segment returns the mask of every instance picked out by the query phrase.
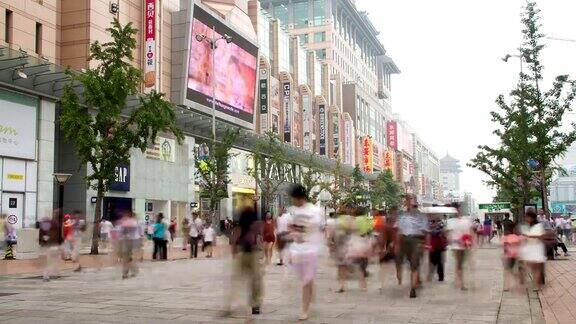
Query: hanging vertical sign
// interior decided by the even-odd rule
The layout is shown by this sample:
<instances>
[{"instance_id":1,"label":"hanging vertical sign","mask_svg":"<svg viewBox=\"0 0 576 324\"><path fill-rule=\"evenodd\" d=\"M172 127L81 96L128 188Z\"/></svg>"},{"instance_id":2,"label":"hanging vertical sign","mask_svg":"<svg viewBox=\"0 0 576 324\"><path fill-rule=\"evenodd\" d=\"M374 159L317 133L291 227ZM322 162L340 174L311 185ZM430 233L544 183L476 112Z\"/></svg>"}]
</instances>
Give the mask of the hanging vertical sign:
<instances>
[{"instance_id":1,"label":"hanging vertical sign","mask_svg":"<svg viewBox=\"0 0 576 324\"><path fill-rule=\"evenodd\" d=\"M146 88L154 87L156 83L156 0L146 0L145 15L145 52L146 50L145 57L144 82Z\"/></svg>"},{"instance_id":2,"label":"hanging vertical sign","mask_svg":"<svg viewBox=\"0 0 576 324\"><path fill-rule=\"evenodd\" d=\"M326 107L324 104L320 104L322 105L319 105L319 154L322 155L326 156L326 139L327 135L326 128Z\"/></svg>"},{"instance_id":3,"label":"hanging vertical sign","mask_svg":"<svg viewBox=\"0 0 576 324\"><path fill-rule=\"evenodd\" d=\"M339 115L337 111L334 111L332 117L332 129L333 151L333 156L335 157L339 156L340 144L340 120Z\"/></svg>"},{"instance_id":4,"label":"hanging vertical sign","mask_svg":"<svg viewBox=\"0 0 576 324\"><path fill-rule=\"evenodd\" d=\"M302 94L302 106L303 124L302 128L303 134L303 149L307 151L312 151L312 144L311 133L312 129L311 125L312 121L311 98L309 94Z\"/></svg>"},{"instance_id":5,"label":"hanging vertical sign","mask_svg":"<svg viewBox=\"0 0 576 324\"><path fill-rule=\"evenodd\" d=\"M388 122L387 123L387 141L388 147L389 147L395 150L398 149L398 144L397 127L397 123L394 121L390 121Z\"/></svg>"},{"instance_id":6,"label":"hanging vertical sign","mask_svg":"<svg viewBox=\"0 0 576 324\"><path fill-rule=\"evenodd\" d=\"M352 154L353 150L352 143L353 136L352 133L352 129L353 125L351 120L346 120L344 123L344 164L351 165L353 165L353 161Z\"/></svg>"},{"instance_id":7,"label":"hanging vertical sign","mask_svg":"<svg viewBox=\"0 0 576 324\"><path fill-rule=\"evenodd\" d=\"M291 141L292 118L292 110L290 106L291 86L288 82L283 84L283 100L284 122L284 142L290 143Z\"/></svg>"},{"instance_id":8,"label":"hanging vertical sign","mask_svg":"<svg viewBox=\"0 0 576 324\"><path fill-rule=\"evenodd\" d=\"M384 153L384 169L387 170L393 171L394 165L394 155L392 150L386 150Z\"/></svg>"},{"instance_id":9,"label":"hanging vertical sign","mask_svg":"<svg viewBox=\"0 0 576 324\"><path fill-rule=\"evenodd\" d=\"M261 69L260 72L259 91L260 97L259 95L260 119L260 133L264 133L268 131L268 97L269 99L268 92L268 73L266 69Z\"/></svg>"},{"instance_id":10,"label":"hanging vertical sign","mask_svg":"<svg viewBox=\"0 0 576 324\"><path fill-rule=\"evenodd\" d=\"M373 144L372 139L368 136L367 136L362 139L363 169L364 173L372 173L373 171Z\"/></svg>"}]
</instances>

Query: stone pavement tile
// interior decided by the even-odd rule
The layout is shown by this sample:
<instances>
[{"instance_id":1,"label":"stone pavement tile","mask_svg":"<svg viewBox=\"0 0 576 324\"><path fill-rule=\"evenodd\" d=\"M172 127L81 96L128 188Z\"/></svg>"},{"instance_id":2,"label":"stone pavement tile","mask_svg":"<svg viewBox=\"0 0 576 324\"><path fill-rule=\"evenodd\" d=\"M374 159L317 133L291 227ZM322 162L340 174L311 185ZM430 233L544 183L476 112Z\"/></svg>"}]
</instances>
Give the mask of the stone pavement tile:
<instances>
[{"instance_id":1,"label":"stone pavement tile","mask_svg":"<svg viewBox=\"0 0 576 324\"><path fill-rule=\"evenodd\" d=\"M23 316L25 317L13 318L1 322L4 324L28 324L32 323L53 324L71 324L78 322L72 319L51 318L39 317L27 316Z\"/></svg>"},{"instance_id":2,"label":"stone pavement tile","mask_svg":"<svg viewBox=\"0 0 576 324\"><path fill-rule=\"evenodd\" d=\"M71 313L82 313L87 314L104 315L108 315L117 314L121 312L122 312L122 310L112 309L90 308L72 307L74 308L63 308L59 310L60 312Z\"/></svg>"},{"instance_id":3,"label":"stone pavement tile","mask_svg":"<svg viewBox=\"0 0 576 324\"><path fill-rule=\"evenodd\" d=\"M529 305L524 305L522 306L504 306L501 308L499 313L505 315L521 315L530 314L530 309Z\"/></svg>"},{"instance_id":4,"label":"stone pavement tile","mask_svg":"<svg viewBox=\"0 0 576 324\"><path fill-rule=\"evenodd\" d=\"M527 315L500 315L498 318L497 324L531 324L532 322L530 315L529 314Z\"/></svg>"},{"instance_id":5,"label":"stone pavement tile","mask_svg":"<svg viewBox=\"0 0 576 324\"><path fill-rule=\"evenodd\" d=\"M454 320L475 321L491 323L495 323L497 319L497 315L487 315L489 316L483 315L474 315L457 313L453 315L451 319Z\"/></svg>"}]
</instances>

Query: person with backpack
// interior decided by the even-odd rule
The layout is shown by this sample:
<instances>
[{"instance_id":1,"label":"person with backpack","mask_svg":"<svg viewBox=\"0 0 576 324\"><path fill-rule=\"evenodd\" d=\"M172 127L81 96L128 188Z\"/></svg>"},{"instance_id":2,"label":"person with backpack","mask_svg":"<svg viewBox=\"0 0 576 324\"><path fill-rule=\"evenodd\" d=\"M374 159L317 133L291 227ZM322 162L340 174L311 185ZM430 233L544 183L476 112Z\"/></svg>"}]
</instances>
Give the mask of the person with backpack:
<instances>
[{"instance_id":1,"label":"person with backpack","mask_svg":"<svg viewBox=\"0 0 576 324\"><path fill-rule=\"evenodd\" d=\"M433 217L430 221L430 234L429 257L429 266L428 281L432 280L434 270L438 271L437 272L439 281L444 281L444 264L445 260L444 255L448 244L443 222L439 219Z\"/></svg>"}]
</instances>

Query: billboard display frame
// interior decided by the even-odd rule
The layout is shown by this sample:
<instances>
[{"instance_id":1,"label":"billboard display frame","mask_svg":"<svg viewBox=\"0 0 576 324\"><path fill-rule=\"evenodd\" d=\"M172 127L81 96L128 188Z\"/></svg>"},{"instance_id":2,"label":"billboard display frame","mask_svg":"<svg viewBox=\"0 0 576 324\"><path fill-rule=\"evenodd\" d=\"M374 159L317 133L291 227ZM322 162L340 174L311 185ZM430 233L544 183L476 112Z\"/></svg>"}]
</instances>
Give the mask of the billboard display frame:
<instances>
[{"instance_id":1,"label":"billboard display frame","mask_svg":"<svg viewBox=\"0 0 576 324\"><path fill-rule=\"evenodd\" d=\"M251 130L255 130L256 111L258 104L259 67L258 60L259 51L257 42L222 18L213 14L203 5L196 1L191 1L186 22L186 33L184 39L185 45L186 57L183 63L182 76L182 86L179 95L180 102L184 105L194 110L207 115L212 115L212 97L195 90L188 88L189 76L190 58L193 42L197 42L193 36L193 26L194 20L199 14L203 19L197 19L207 27L206 20L212 25L218 34L222 35L226 34L232 38L232 44L234 44L254 57L254 91L252 95L251 112L246 112L227 103L223 103L217 100L215 115L217 119L223 120ZM224 46L220 42L219 46Z\"/></svg>"},{"instance_id":2,"label":"billboard display frame","mask_svg":"<svg viewBox=\"0 0 576 324\"><path fill-rule=\"evenodd\" d=\"M327 139L328 135L327 128L328 127L327 120L326 104L321 103L318 107L319 121L318 120L319 128L319 155L327 156Z\"/></svg>"}]
</instances>

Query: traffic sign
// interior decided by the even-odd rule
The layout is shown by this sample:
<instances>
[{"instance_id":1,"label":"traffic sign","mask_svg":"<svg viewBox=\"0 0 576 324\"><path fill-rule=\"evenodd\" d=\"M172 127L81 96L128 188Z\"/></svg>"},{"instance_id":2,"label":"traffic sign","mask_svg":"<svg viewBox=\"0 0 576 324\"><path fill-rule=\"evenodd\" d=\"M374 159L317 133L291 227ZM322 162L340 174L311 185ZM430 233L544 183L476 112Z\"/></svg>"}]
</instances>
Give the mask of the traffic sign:
<instances>
[{"instance_id":1,"label":"traffic sign","mask_svg":"<svg viewBox=\"0 0 576 324\"><path fill-rule=\"evenodd\" d=\"M479 204L479 208L480 210L497 211L505 209L511 209L511 203L507 202L497 202L493 203L489 203Z\"/></svg>"}]
</instances>

